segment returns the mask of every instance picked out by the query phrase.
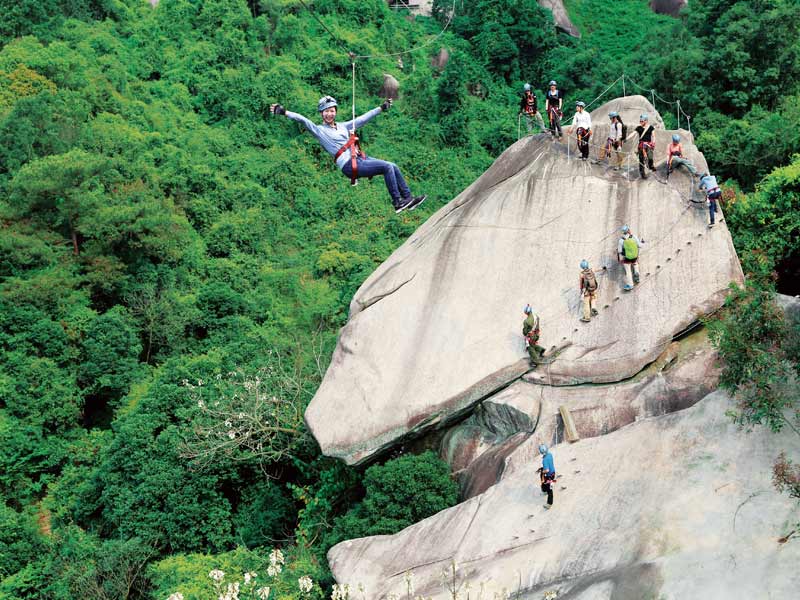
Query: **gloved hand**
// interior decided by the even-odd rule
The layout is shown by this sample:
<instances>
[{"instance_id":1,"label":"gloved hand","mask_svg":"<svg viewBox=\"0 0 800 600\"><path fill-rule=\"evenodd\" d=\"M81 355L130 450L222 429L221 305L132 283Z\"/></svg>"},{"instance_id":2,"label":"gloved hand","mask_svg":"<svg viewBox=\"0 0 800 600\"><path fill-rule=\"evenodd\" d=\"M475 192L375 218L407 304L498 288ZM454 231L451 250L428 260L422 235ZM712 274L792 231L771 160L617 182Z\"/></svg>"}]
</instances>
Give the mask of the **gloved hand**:
<instances>
[{"instance_id":1,"label":"gloved hand","mask_svg":"<svg viewBox=\"0 0 800 600\"><path fill-rule=\"evenodd\" d=\"M270 107L270 113L275 116L284 115L286 114L286 109L280 104L272 104Z\"/></svg>"},{"instance_id":2,"label":"gloved hand","mask_svg":"<svg viewBox=\"0 0 800 600\"><path fill-rule=\"evenodd\" d=\"M391 98L387 98L381 105L380 107L382 110L382 112L385 112L389 110L392 105L393 100Z\"/></svg>"}]
</instances>

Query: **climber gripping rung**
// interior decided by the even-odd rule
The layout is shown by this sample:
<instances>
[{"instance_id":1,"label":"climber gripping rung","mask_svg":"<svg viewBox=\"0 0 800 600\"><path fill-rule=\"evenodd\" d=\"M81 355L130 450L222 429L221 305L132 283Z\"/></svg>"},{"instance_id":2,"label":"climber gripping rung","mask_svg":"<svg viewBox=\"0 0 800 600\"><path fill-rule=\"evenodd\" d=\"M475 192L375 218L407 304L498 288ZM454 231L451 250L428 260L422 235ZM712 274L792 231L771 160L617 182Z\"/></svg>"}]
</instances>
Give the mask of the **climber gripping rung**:
<instances>
[{"instance_id":1,"label":"climber gripping rung","mask_svg":"<svg viewBox=\"0 0 800 600\"><path fill-rule=\"evenodd\" d=\"M565 436L568 442L575 442L581 439L575 426L574 420L569 410L566 406L562 405L559 409L564 425Z\"/></svg>"}]
</instances>

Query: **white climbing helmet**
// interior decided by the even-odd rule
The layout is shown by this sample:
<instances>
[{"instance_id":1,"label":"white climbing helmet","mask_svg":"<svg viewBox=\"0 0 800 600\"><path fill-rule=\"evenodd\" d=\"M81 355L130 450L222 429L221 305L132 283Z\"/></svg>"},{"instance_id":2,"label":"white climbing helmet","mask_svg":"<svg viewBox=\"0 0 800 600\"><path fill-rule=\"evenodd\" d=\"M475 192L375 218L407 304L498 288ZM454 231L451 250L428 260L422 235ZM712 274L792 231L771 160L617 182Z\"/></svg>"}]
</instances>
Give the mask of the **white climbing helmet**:
<instances>
[{"instance_id":1,"label":"white climbing helmet","mask_svg":"<svg viewBox=\"0 0 800 600\"><path fill-rule=\"evenodd\" d=\"M540 444L538 449L540 454L544 455L547 454L548 450L548 446L545 444Z\"/></svg>"},{"instance_id":2,"label":"white climbing helmet","mask_svg":"<svg viewBox=\"0 0 800 600\"><path fill-rule=\"evenodd\" d=\"M526 92L531 90L531 86L529 83L525 83L523 87L524 91L526 91Z\"/></svg>"},{"instance_id":3,"label":"white climbing helmet","mask_svg":"<svg viewBox=\"0 0 800 600\"><path fill-rule=\"evenodd\" d=\"M623 225L621 229L622 233L628 233L630 230L629 226L626 224L624 225Z\"/></svg>"},{"instance_id":4,"label":"white climbing helmet","mask_svg":"<svg viewBox=\"0 0 800 600\"><path fill-rule=\"evenodd\" d=\"M338 103L334 97L330 96L324 96L319 100L318 105L318 112L322 112L327 109L333 107L338 107Z\"/></svg>"},{"instance_id":5,"label":"white climbing helmet","mask_svg":"<svg viewBox=\"0 0 800 600\"><path fill-rule=\"evenodd\" d=\"M580 266L581 269L586 269L590 266L589 265L588 261L584 259L584 260L581 261Z\"/></svg>"},{"instance_id":6,"label":"white climbing helmet","mask_svg":"<svg viewBox=\"0 0 800 600\"><path fill-rule=\"evenodd\" d=\"M649 117L648 114L644 113L640 115L640 121L648 122L649 121Z\"/></svg>"}]
</instances>

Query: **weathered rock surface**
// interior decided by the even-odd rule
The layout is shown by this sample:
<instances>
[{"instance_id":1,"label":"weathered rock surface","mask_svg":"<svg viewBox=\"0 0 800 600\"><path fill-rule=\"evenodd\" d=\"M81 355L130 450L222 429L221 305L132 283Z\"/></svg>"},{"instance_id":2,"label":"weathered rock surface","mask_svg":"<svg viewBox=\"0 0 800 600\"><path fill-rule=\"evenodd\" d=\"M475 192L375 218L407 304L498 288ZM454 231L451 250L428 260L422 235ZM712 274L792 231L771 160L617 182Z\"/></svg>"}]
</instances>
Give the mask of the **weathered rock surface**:
<instances>
[{"instance_id":1,"label":"weathered rock surface","mask_svg":"<svg viewBox=\"0 0 800 600\"><path fill-rule=\"evenodd\" d=\"M549 347L572 342L553 364L535 374L540 384L568 384L616 382L633 376L662 353L678 333L722 303L729 281L743 278L725 223L708 232L705 205L688 202L691 181L679 171L666 183L658 179L638 180L635 163L621 172L578 160L561 144L541 135L522 139L504 152L478 180L436 213L374 272L356 293L329 368L304 416L324 453L357 464L406 436L459 418L477 402L529 371L521 335L522 307L529 301L542 318L542 345ZM645 243L640 259L641 283L632 293L621 293L622 272L615 255L619 228L626 222ZM600 270L599 317L588 324L579 323L578 263L584 258ZM635 96L612 101L593 111L597 140L604 139L610 110L618 110L629 124L635 123L640 112L649 112L657 125L661 121L645 98ZM707 166L688 133L684 132L684 150L700 169ZM656 161L663 164L670 131L658 129ZM636 148L632 127L626 148Z\"/></svg>"},{"instance_id":2,"label":"weathered rock surface","mask_svg":"<svg viewBox=\"0 0 800 600\"><path fill-rule=\"evenodd\" d=\"M501 478L505 465L505 459L535 431L536 438L552 445L564 441L564 424L559 412L561 405L569 409L579 436L585 438L607 434L642 418L667 414L689 407L717 388L719 377L717 355L703 328L681 340L670 344L655 361L631 379L609 384L590 384L557 387L531 384L537 380L536 372L524 376L521 380L483 402L476 414L448 431L443 441L442 456L451 465L461 487L462 498L466 499L482 493ZM516 415L514 420L503 417L508 414ZM494 433L499 429L504 433L500 437ZM482 409L490 404L491 410Z\"/></svg>"},{"instance_id":3,"label":"weathered rock surface","mask_svg":"<svg viewBox=\"0 0 800 600\"><path fill-rule=\"evenodd\" d=\"M688 5L688 0L651 0L650 6L653 11L659 14L664 14L676 17L679 15L680 11Z\"/></svg>"},{"instance_id":4,"label":"weathered rock surface","mask_svg":"<svg viewBox=\"0 0 800 600\"><path fill-rule=\"evenodd\" d=\"M395 99L399 98L399 82L391 74L383 73L383 82L378 95L383 98Z\"/></svg>"},{"instance_id":5,"label":"weathered rock surface","mask_svg":"<svg viewBox=\"0 0 800 600\"><path fill-rule=\"evenodd\" d=\"M555 24L557 28L573 37L580 38L581 36L580 32L577 28L571 21L562 0L537 0L539 5L552 11Z\"/></svg>"},{"instance_id":6,"label":"weathered rock surface","mask_svg":"<svg viewBox=\"0 0 800 600\"><path fill-rule=\"evenodd\" d=\"M795 433L772 434L764 427L748 433L736 427L725 413L731 402L723 392L714 392L691 408L665 416L643 419L608 435L554 447L556 470L563 475L556 487L554 509L545 512L537 483L536 445L543 440L534 435L511 455L502 480L484 493L395 534L342 542L328 553L336 581L365 584L368 599L405 596L404 572L413 571L416 594L437 599L451 598L441 581L441 572L456 561L459 584L470 580L474 591L486 580L484 598L504 588L525 599L541 599L545 590L559 590L559 598L638 600L645 598L749 599L794 597L800 583L800 544L778 542L797 522L796 501L772 489L770 464L782 448L798 450Z\"/></svg>"}]
</instances>

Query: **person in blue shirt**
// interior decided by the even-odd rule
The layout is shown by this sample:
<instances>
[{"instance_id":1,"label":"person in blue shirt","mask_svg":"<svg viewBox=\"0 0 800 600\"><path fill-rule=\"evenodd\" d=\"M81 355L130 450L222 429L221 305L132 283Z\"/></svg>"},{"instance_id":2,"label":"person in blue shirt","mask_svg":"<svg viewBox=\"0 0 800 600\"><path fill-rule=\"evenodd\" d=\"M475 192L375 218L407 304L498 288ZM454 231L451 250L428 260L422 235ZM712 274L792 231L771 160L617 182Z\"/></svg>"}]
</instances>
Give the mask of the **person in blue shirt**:
<instances>
[{"instance_id":1,"label":"person in blue shirt","mask_svg":"<svg viewBox=\"0 0 800 600\"><path fill-rule=\"evenodd\" d=\"M715 176L711 175L708 173L702 173L700 177L698 188L701 191L705 191L709 208L710 222L707 228L713 228L715 224L715 214L718 210L717 202L721 197L722 193Z\"/></svg>"},{"instance_id":2,"label":"person in blue shirt","mask_svg":"<svg viewBox=\"0 0 800 600\"><path fill-rule=\"evenodd\" d=\"M553 504L553 486L556 476L553 457L546 444L539 444L539 452L542 456L542 466L539 470L540 474L541 486L542 492L547 493L547 502L543 507L549 510Z\"/></svg>"},{"instance_id":3,"label":"person in blue shirt","mask_svg":"<svg viewBox=\"0 0 800 600\"><path fill-rule=\"evenodd\" d=\"M341 123L336 122L338 104L334 97L324 96L318 102L318 110L323 120L319 126L302 115L287 110L280 104L272 104L269 111L273 115L282 115L303 125L320 143L323 148L334 157L335 164L346 176L350 177L353 184L359 178L383 175L385 183L397 214L405 210L413 210L426 199L427 195L413 196L398 166L393 163L366 156L360 149L354 132L382 112L388 111L392 104L392 99L385 100L383 104L352 120Z\"/></svg>"}]
</instances>

